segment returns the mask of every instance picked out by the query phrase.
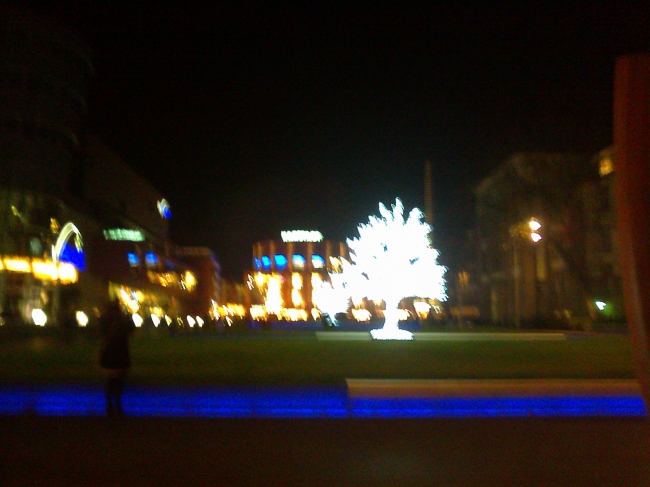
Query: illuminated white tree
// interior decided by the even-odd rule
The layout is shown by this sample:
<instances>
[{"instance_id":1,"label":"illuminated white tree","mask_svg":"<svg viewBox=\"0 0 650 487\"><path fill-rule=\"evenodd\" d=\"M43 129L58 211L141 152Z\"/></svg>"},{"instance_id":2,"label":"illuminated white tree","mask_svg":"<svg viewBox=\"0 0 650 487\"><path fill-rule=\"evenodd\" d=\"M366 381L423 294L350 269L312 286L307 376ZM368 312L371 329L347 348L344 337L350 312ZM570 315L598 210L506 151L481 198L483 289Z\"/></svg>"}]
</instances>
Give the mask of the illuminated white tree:
<instances>
[{"instance_id":1,"label":"illuminated white tree","mask_svg":"<svg viewBox=\"0 0 650 487\"><path fill-rule=\"evenodd\" d=\"M380 203L379 210L381 217L370 216L368 224L362 224L358 226L359 238L347 239L351 262L343 261L341 275L333 275L334 293L350 296L361 296L385 302L385 323L383 329L371 331L375 339L412 339L412 334L398 328L398 304L405 297L416 297L446 300L444 275L446 268L437 263L438 251L430 246L429 234L432 228L423 221L424 214L417 208L413 208L405 221L403 214L404 206L398 198L390 210Z\"/></svg>"}]
</instances>

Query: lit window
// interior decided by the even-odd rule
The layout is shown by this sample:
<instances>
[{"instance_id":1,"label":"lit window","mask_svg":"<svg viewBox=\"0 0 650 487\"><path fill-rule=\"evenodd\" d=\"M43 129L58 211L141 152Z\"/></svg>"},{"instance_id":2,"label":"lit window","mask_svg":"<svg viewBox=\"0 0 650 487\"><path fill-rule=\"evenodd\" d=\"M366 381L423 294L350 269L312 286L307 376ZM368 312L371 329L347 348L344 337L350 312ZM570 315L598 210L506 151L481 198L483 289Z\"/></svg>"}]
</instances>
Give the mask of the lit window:
<instances>
[{"instance_id":1,"label":"lit window","mask_svg":"<svg viewBox=\"0 0 650 487\"><path fill-rule=\"evenodd\" d=\"M614 170L614 166L611 158L607 157L602 159L601 158L599 165L599 172L601 177L603 177L613 172Z\"/></svg>"},{"instance_id":2,"label":"lit window","mask_svg":"<svg viewBox=\"0 0 650 487\"><path fill-rule=\"evenodd\" d=\"M275 254L274 259L276 264L276 268L279 270L283 270L287 265L288 261L286 257L285 256L280 254Z\"/></svg>"},{"instance_id":3,"label":"lit window","mask_svg":"<svg viewBox=\"0 0 650 487\"><path fill-rule=\"evenodd\" d=\"M158 259L156 255L152 252L148 252L145 256L146 263L151 266L155 265L158 263Z\"/></svg>"},{"instance_id":4,"label":"lit window","mask_svg":"<svg viewBox=\"0 0 650 487\"><path fill-rule=\"evenodd\" d=\"M304 268L306 262L305 258L301 255L295 253L292 257L293 266L294 268L299 270Z\"/></svg>"},{"instance_id":5,"label":"lit window","mask_svg":"<svg viewBox=\"0 0 650 487\"><path fill-rule=\"evenodd\" d=\"M134 253L130 252L126 254L127 255L129 263L131 266L135 266L139 265L140 261L138 255Z\"/></svg>"},{"instance_id":6,"label":"lit window","mask_svg":"<svg viewBox=\"0 0 650 487\"><path fill-rule=\"evenodd\" d=\"M262 256L262 264L265 269L269 269L271 266L271 259L267 256Z\"/></svg>"},{"instance_id":7,"label":"lit window","mask_svg":"<svg viewBox=\"0 0 650 487\"><path fill-rule=\"evenodd\" d=\"M312 256L312 264L315 269L319 269L324 267L325 266L325 262L322 256L315 254L313 255Z\"/></svg>"}]
</instances>

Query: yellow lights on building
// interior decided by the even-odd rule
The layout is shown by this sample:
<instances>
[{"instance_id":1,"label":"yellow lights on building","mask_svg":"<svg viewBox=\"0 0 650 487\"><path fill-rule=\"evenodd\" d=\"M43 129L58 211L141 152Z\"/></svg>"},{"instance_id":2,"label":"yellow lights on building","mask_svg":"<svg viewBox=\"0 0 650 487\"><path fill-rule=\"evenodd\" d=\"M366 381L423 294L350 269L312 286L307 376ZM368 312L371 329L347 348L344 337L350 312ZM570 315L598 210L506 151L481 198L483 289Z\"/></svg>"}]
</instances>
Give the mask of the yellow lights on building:
<instances>
[{"instance_id":1,"label":"yellow lights on building","mask_svg":"<svg viewBox=\"0 0 650 487\"><path fill-rule=\"evenodd\" d=\"M303 304L302 291L303 283L303 279L301 274L297 273L292 273L292 300L294 307L300 308Z\"/></svg>"},{"instance_id":2,"label":"yellow lights on building","mask_svg":"<svg viewBox=\"0 0 650 487\"><path fill-rule=\"evenodd\" d=\"M280 315L283 306L283 302L281 289L282 279L280 275L274 274L268 277L267 289L265 305L268 313L271 314Z\"/></svg>"},{"instance_id":3,"label":"yellow lights on building","mask_svg":"<svg viewBox=\"0 0 650 487\"><path fill-rule=\"evenodd\" d=\"M368 310L364 309L352 309L351 312L356 321L362 322L366 322L370 321L371 317L371 313Z\"/></svg>"},{"instance_id":4,"label":"yellow lights on building","mask_svg":"<svg viewBox=\"0 0 650 487\"><path fill-rule=\"evenodd\" d=\"M184 277L184 281L186 289L191 292L196 288L197 282L196 278L192 272L188 271L186 271Z\"/></svg>"},{"instance_id":5,"label":"yellow lights on building","mask_svg":"<svg viewBox=\"0 0 650 487\"><path fill-rule=\"evenodd\" d=\"M341 259L337 257L331 256L329 258L332 271L332 272L337 273L341 272Z\"/></svg>"},{"instance_id":6,"label":"yellow lights on building","mask_svg":"<svg viewBox=\"0 0 650 487\"><path fill-rule=\"evenodd\" d=\"M266 318L267 314L264 305L251 305L250 310L251 318L254 320L263 320Z\"/></svg>"},{"instance_id":7,"label":"yellow lights on building","mask_svg":"<svg viewBox=\"0 0 650 487\"><path fill-rule=\"evenodd\" d=\"M603 177L613 172L614 170L614 165L611 157L607 156L599 160L599 173L601 177Z\"/></svg>"},{"instance_id":8,"label":"yellow lights on building","mask_svg":"<svg viewBox=\"0 0 650 487\"><path fill-rule=\"evenodd\" d=\"M181 279L177 272L158 272L151 270L147 271L147 276L150 282L167 288L170 287L177 287L181 289L186 290L189 292L193 292L196 287L197 283L196 277L190 271L186 271Z\"/></svg>"},{"instance_id":9,"label":"yellow lights on building","mask_svg":"<svg viewBox=\"0 0 650 487\"><path fill-rule=\"evenodd\" d=\"M290 321L306 321L308 316L306 311L302 309L289 308L287 309L283 309L281 313L281 317Z\"/></svg>"},{"instance_id":10,"label":"yellow lights on building","mask_svg":"<svg viewBox=\"0 0 650 487\"><path fill-rule=\"evenodd\" d=\"M30 263L28 259L18 258L4 258L4 268L8 271L24 273L28 273L32 271Z\"/></svg>"},{"instance_id":11,"label":"yellow lights on building","mask_svg":"<svg viewBox=\"0 0 650 487\"><path fill-rule=\"evenodd\" d=\"M5 270L10 272L25 273L32 273L36 279L50 281L58 281L63 284L77 283L78 275L76 268L71 263L60 262L56 265L53 261L38 259L31 259L20 257L6 257L0 260L0 270Z\"/></svg>"},{"instance_id":12,"label":"yellow lights on building","mask_svg":"<svg viewBox=\"0 0 650 487\"><path fill-rule=\"evenodd\" d=\"M119 300L126 308L131 314L136 314L140 307L137 297L136 293L132 292L128 288L122 287L119 292Z\"/></svg>"},{"instance_id":13,"label":"yellow lights on building","mask_svg":"<svg viewBox=\"0 0 650 487\"><path fill-rule=\"evenodd\" d=\"M217 312L218 316L223 317L236 317L243 318L246 314L244 306L240 304L232 303L226 303L225 305L219 306Z\"/></svg>"}]
</instances>

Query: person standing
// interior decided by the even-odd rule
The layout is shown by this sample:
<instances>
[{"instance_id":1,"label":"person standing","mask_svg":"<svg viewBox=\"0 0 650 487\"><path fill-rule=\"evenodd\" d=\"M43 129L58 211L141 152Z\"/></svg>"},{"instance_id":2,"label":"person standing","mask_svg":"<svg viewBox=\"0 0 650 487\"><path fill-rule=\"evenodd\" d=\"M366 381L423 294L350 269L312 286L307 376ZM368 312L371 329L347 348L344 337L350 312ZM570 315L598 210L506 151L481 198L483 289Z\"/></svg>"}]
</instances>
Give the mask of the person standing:
<instances>
[{"instance_id":1,"label":"person standing","mask_svg":"<svg viewBox=\"0 0 650 487\"><path fill-rule=\"evenodd\" d=\"M103 340L100 356L100 365L104 369L106 380L105 384L106 410L108 416L123 416L122 401L122 394L125 384L128 371L131 365L130 361L129 338L135 328L132 320L122 312L119 302L113 301L108 303L100 319L100 332Z\"/></svg>"}]
</instances>

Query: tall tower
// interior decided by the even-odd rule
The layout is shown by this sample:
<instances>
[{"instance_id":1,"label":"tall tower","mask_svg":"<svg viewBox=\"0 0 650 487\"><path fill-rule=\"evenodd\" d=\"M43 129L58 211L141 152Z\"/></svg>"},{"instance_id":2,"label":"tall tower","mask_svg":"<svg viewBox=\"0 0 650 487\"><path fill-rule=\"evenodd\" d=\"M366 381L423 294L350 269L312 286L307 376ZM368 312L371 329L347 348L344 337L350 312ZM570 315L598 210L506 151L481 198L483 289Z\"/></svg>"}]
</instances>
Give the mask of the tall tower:
<instances>
[{"instance_id":1,"label":"tall tower","mask_svg":"<svg viewBox=\"0 0 650 487\"><path fill-rule=\"evenodd\" d=\"M424 184L425 206L425 219L426 223L432 227L432 230L429 234L430 243L433 247L433 199L432 195L433 191L432 184L432 171L431 164L429 160L425 161L424 174Z\"/></svg>"}]
</instances>

